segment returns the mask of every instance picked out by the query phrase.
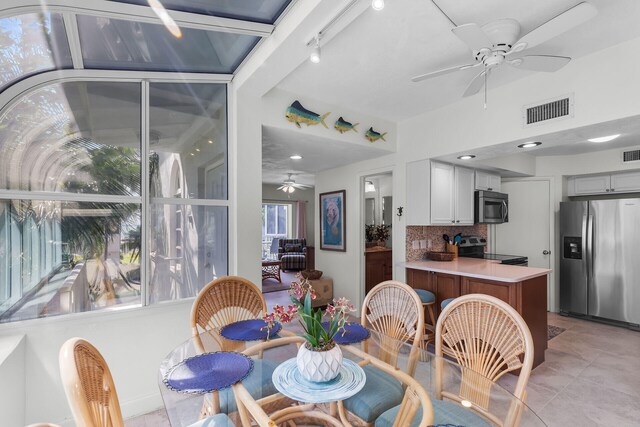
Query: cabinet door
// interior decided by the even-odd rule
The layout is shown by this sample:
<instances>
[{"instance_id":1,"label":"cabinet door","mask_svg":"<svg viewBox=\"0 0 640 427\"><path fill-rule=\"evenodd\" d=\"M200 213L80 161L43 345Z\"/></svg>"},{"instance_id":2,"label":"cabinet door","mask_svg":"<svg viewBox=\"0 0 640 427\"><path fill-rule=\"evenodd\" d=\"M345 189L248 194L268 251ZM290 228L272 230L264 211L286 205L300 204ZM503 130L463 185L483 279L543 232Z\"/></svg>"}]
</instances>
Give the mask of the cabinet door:
<instances>
[{"instance_id":1,"label":"cabinet door","mask_svg":"<svg viewBox=\"0 0 640 427\"><path fill-rule=\"evenodd\" d=\"M573 191L568 195L578 195L601 194L608 193L611 187L610 182L611 175L598 175L600 176L576 177L573 180Z\"/></svg>"},{"instance_id":2,"label":"cabinet door","mask_svg":"<svg viewBox=\"0 0 640 427\"><path fill-rule=\"evenodd\" d=\"M624 192L636 192L640 191L640 172L625 172L611 175L611 186L610 188L611 192L623 193Z\"/></svg>"},{"instance_id":3,"label":"cabinet door","mask_svg":"<svg viewBox=\"0 0 640 427\"><path fill-rule=\"evenodd\" d=\"M454 172L454 166L435 162L431 162L431 196L430 200L431 204L431 224L448 225L455 223L454 200L454 183L455 179Z\"/></svg>"},{"instance_id":4,"label":"cabinet door","mask_svg":"<svg viewBox=\"0 0 640 427\"><path fill-rule=\"evenodd\" d=\"M420 161L410 162L406 164L406 219L407 225L430 225L430 187L429 183L430 179L430 168L428 159Z\"/></svg>"},{"instance_id":5,"label":"cabinet door","mask_svg":"<svg viewBox=\"0 0 640 427\"><path fill-rule=\"evenodd\" d=\"M501 190L501 176L496 174L489 174L489 186L488 190L491 191L500 192Z\"/></svg>"},{"instance_id":6,"label":"cabinet door","mask_svg":"<svg viewBox=\"0 0 640 427\"><path fill-rule=\"evenodd\" d=\"M455 223L459 225L474 225L474 170L459 167L455 167Z\"/></svg>"},{"instance_id":7,"label":"cabinet door","mask_svg":"<svg viewBox=\"0 0 640 427\"><path fill-rule=\"evenodd\" d=\"M461 294L461 277L454 275L442 273L434 273L432 279L435 283L436 297L436 312L439 314L442 301L449 298L458 298Z\"/></svg>"}]
</instances>

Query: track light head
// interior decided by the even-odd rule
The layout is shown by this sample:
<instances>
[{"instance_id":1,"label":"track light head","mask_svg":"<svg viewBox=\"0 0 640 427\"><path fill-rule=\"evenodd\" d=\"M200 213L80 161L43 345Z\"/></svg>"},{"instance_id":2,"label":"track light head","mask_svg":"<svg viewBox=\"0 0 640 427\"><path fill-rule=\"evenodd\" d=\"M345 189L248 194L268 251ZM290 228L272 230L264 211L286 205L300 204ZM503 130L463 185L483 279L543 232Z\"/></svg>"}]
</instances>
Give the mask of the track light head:
<instances>
[{"instance_id":1,"label":"track light head","mask_svg":"<svg viewBox=\"0 0 640 427\"><path fill-rule=\"evenodd\" d=\"M319 63L321 59L321 50L319 41L321 36L317 35L315 39L315 44L313 49L310 55L310 61L313 63Z\"/></svg>"}]
</instances>

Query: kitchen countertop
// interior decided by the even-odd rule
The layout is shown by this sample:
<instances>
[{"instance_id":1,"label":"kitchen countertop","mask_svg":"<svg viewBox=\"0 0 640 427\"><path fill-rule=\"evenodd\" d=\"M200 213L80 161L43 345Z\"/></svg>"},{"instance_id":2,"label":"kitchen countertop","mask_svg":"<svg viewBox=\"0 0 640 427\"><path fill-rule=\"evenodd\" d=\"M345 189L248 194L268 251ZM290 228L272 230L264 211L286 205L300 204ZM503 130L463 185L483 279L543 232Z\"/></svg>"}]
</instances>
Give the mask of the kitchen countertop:
<instances>
[{"instance_id":1,"label":"kitchen countertop","mask_svg":"<svg viewBox=\"0 0 640 427\"><path fill-rule=\"evenodd\" d=\"M427 260L403 262L398 264L399 267L436 272L503 282L516 283L537 277L549 274L551 270L547 269L500 264L499 261L459 257L449 262Z\"/></svg>"}]
</instances>

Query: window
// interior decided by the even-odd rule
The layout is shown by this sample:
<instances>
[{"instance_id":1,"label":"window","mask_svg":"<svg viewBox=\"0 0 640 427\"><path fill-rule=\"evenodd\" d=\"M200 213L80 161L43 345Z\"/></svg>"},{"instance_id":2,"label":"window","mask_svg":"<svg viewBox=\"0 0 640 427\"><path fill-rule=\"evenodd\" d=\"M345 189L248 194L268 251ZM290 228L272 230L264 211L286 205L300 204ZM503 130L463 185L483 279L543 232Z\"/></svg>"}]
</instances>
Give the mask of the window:
<instances>
[{"instance_id":1,"label":"window","mask_svg":"<svg viewBox=\"0 0 640 427\"><path fill-rule=\"evenodd\" d=\"M275 255L278 249L273 247L272 243L274 239L287 238L291 237L292 221L292 206L289 204L267 203L263 203L262 208L262 234L263 258Z\"/></svg>"},{"instance_id":2,"label":"window","mask_svg":"<svg viewBox=\"0 0 640 427\"><path fill-rule=\"evenodd\" d=\"M228 224L226 83L149 83L141 81L82 81L57 83L35 90L5 110L0 117L0 228L0 322L4 322L129 305L149 303L192 297L208 282L228 272ZM142 123L148 105L149 129L144 136ZM148 164L143 168L143 152L148 156Z\"/></svg>"}]
</instances>

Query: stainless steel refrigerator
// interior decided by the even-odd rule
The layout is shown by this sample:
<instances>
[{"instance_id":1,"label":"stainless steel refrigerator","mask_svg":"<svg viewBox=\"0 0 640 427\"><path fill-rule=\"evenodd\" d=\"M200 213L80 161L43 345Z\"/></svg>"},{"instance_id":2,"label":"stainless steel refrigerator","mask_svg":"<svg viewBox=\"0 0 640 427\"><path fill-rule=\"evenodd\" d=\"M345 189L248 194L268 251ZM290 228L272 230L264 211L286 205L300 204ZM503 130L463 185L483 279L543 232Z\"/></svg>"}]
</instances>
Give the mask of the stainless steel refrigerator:
<instances>
[{"instance_id":1,"label":"stainless steel refrigerator","mask_svg":"<svg viewBox=\"0 0 640 427\"><path fill-rule=\"evenodd\" d=\"M640 324L640 199L615 199L561 203L560 210L561 255L560 260L560 309L561 313L593 317L627 323L634 328Z\"/></svg>"}]
</instances>

